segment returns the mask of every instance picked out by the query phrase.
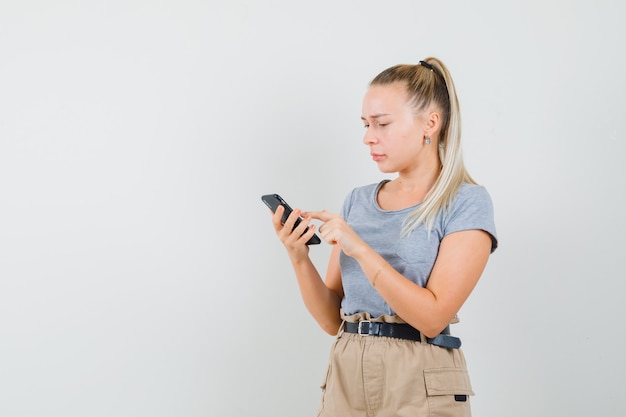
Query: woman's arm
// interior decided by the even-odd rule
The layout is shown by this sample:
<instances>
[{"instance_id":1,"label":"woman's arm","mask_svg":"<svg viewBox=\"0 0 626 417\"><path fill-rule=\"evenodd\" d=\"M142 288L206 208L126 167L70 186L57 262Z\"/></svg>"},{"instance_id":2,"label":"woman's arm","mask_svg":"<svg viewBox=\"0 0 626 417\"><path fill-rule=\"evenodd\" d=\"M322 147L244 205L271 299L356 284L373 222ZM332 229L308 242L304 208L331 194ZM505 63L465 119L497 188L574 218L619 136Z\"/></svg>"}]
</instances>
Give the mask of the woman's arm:
<instances>
[{"instance_id":1,"label":"woman's arm","mask_svg":"<svg viewBox=\"0 0 626 417\"><path fill-rule=\"evenodd\" d=\"M336 334L341 324L340 305L343 295L339 263L340 247L334 247L329 260L325 283L308 255L309 248L305 244L315 231L315 225L310 224L311 216L305 216L298 226L293 229L296 220L301 214L300 210L295 209L283 226L281 220L284 209L281 205L276 211L273 217L273 222L277 235L286 248L296 276L303 301L307 309L323 330L332 335ZM308 225L309 230L305 232Z\"/></svg>"},{"instance_id":2,"label":"woman's arm","mask_svg":"<svg viewBox=\"0 0 626 417\"><path fill-rule=\"evenodd\" d=\"M301 263L292 263L298 283L303 301L307 309L323 330L331 335L336 335L341 324L340 309L340 304L343 297L343 291L339 266L339 257L340 247L334 246L329 261L325 283L321 278L317 270L309 259Z\"/></svg>"},{"instance_id":3,"label":"woman's arm","mask_svg":"<svg viewBox=\"0 0 626 417\"><path fill-rule=\"evenodd\" d=\"M341 248L345 254L355 259L372 284L394 311L408 323L422 332L428 337L433 337L440 333L457 313L477 283L486 265L491 249L492 242L489 234L481 230L469 230L452 233L442 239L437 257L426 288L420 287L392 268L383 258L361 239L339 215L323 212L310 213L312 217L325 222L320 228L320 233L324 240Z\"/></svg>"},{"instance_id":4,"label":"woman's arm","mask_svg":"<svg viewBox=\"0 0 626 417\"><path fill-rule=\"evenodd\" d=\"M444 329L460 309L476 285L486 265L491 249L492 242L489 233L479 230L467 230L453 233L445 237L440 244L438 256L428 281L427 287L423 288L412 282L396 271L381 257L368 246L363 248L354 256L367 276L381 295L399 316L429 337L434 337Z\"/></svg>"}]
</instances>

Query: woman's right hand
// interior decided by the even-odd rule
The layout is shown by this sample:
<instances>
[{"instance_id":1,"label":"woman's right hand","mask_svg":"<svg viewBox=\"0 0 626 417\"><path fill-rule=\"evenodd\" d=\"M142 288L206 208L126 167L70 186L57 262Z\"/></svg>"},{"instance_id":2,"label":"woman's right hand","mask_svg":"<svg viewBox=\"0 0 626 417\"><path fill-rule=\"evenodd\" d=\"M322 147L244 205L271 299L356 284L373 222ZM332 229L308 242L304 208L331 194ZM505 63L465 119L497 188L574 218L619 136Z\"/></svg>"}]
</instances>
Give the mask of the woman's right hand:
<instances>
[{"instance_id":1,"label":"woman's right hand","mask_svg":"<svg viewBox=\"0 0 626 417\"><path fill-rule=\"evenodd\" d=\"M314 235L316 227L311 222L311 216L307 215L303 217L298 226L294 229L295 222L300 217L302 213L300 209L294 209L283 225L281 220L285 209L281 204L276 210L272 218L272 222L274 226L276 234L285 247L292 261L294 262L308 258L309 248L306 242ZM307 226L308 230L305 232Z\"/></svg>"}]
</instances>

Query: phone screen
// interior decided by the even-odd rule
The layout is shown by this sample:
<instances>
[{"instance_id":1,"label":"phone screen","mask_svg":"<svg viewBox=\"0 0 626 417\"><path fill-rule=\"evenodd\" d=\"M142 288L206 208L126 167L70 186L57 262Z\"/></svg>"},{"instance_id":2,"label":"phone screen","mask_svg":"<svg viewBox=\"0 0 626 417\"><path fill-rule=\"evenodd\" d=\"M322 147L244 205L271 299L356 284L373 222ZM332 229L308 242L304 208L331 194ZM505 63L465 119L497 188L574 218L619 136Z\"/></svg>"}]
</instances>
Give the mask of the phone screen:
<instances>
[{"instance_id":1,"label":"phone screen","mask_svg":"<svg viewBox=\"0 0 626 417\"><path fill-rule=\"evenodd\" d=\"M281 219L283 225L293 210L289 205L280 195L276 194L266 194L261 197L262 200L269 209L274 213L281 204L285 209ZM321 242L320 238L315 234L307 241L307 245L320 244ZM300 222L302 218L298 218L294 225L294 229ZM308 228L304 231L308 230Z\"/></svg>"}]
</instances>

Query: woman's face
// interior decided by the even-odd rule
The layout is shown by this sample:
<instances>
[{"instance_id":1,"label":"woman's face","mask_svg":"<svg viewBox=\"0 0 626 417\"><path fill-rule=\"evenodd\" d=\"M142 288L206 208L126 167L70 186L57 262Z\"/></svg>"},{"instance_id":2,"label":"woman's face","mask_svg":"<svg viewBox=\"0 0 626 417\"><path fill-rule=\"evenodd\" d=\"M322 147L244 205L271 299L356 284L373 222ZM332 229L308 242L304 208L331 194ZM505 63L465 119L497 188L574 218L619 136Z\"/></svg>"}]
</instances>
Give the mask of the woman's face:
<instances>
[{"instance_id":1,"label":"woman's face","mask_svg":"<svg viewBox=\"0 0 626 417\"><path fill-rule=\"evenodd\" d=\"M384 85L375 85L370 87L363 100L362 119L366 129L363 141L365 145L369 146L371 155L381 171L387 173L409 171L417 166L423 157L425 147L436 147L436 145L425 145L424 140L428 136L427 123L421 115L416 115L415 110L408 101L408 95L403 84L399 83Z\"/></svg>"}]
</instances>

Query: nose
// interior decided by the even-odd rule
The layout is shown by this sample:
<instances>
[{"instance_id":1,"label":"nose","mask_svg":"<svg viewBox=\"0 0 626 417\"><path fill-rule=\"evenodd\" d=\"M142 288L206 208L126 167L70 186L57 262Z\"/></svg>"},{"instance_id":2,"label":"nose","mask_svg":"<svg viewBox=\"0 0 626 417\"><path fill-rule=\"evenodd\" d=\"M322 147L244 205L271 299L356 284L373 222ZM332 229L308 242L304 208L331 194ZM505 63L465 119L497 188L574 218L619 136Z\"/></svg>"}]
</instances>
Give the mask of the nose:
<instances>
[{"instance_id":1,"label":"nose","mask_svg":"<svg viewBox=\"0 0 626 417\"><path fill-rule=\"evenodd\" d=\"M372 130L373 129L367 128L366 127L366 131L363 137L363 143L366 145L374 144L378 141L375 135Z\"/></svg>"}]
</instances>

